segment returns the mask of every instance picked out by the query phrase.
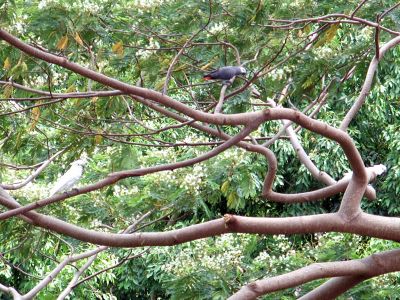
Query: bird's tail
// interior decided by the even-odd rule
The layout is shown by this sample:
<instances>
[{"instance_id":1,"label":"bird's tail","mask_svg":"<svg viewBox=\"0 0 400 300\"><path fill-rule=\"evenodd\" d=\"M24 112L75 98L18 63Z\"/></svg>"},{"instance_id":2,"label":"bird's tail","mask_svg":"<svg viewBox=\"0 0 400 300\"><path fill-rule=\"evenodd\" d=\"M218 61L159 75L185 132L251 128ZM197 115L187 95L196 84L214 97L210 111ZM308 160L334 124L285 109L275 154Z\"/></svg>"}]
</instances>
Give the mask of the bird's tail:
<instances>
[{"instance_id":1,"label":"bird's tail","mask_svg":"<svg viewBox=\"0 0 400 300\"><path fill-rule=\"evenodd\" d=\"M53 188L49 193L48 197L51 197L55 195L58 191L57 189Z\"/></svg>"}]
</instances>

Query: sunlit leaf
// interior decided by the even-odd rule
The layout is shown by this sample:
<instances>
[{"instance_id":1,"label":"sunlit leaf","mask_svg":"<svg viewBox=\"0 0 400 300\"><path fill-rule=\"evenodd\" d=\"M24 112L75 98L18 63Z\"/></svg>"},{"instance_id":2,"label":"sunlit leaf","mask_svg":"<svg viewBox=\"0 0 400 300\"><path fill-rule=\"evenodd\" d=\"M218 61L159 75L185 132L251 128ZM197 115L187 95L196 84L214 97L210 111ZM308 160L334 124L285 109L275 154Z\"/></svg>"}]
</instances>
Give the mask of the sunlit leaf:
<instances>
[{"instance_id":1,"label":"sunlit leaf","mask_svg":"<svg viewBox=\"0 0 400 300\"><path fill-rule=\"evenodd\" d=\"M200 69L204 71L209 69L210 66L214 64L216 59L214 57L212 60L200 68Z\"/></svg>"},{"instance_id":2,"label":"sunlit leaf","mask_svg":"<svg viewBox=\"0 0 400 300\"><path fill-rule=\"evenodd\" d=\"M222 185L221 187L221 191L225 194L227 194L229 187L229 182L227 179Z\"/></svg>"},{"instance_id":3,"label":"sunlit leaf","mask_svg":"<svg viewBox=\"0 0 400 300\"><path fill-rule=\"evenodd\" d=\"M81 37L77 31L74 36L74 39L78 44L82 46L84 45L82 40Z\"/></svg>"},{"instance_id":4,"label":"sunlit leaf","mask_svg":"<svg viewBox=\"0 0 400 300\"><path fill-rule=\"evenodd\" d=\"M101 144L103 140L103 136L101 135L95 135L94 141L95 139L95 144Z\"/></svg>"},{"instance_id":5,"label":"sunlit leaf","mask_svg":"<svg viewBox=\"0 0 400 300\"><path fill-rule=\"evenodd\" d=\"M65 50L68 44L68 42L69 40L67 35L66 35L62 37L58 42L56 46L57 49L61 50Z\"/></svg>"},{"instance_id":6,"label":"sunlit leaf","mask_svg":"<svg viewBox=\"0 0 400 300\"><path fill-rule=\"evenodd\" d=\"M5 98L10 98L13 92L13 86L10 84L6 84L4 85L3 96Z\"/></svg>"},{"instance_id":7,"label":"sunlit leaf","mask_svg":"<svg viewBox=\"0 0 400 300\"><path fill-rule=\"evenodd\" d=\"M112 50L114 53L119 55L122 56L124 52L123 42L121 41L120 41L116 43L112 46Z\"/></svg>"},{"instance_id":8,"label":"sunlit leaf","mask_svg":"<svg viewBox=\"0 0 400 300\"><path fill-rule=\"evenodd\" d=\"M31 119L32 121L30 125L29 130L32 131L36 126L40 117L41 112L39 107L34 107L31 112Z\"/></svg>"},{"instance_id":9,"label":"sunlit leaf","mask_svg":"<svg viewBox=\"0 0 400 300\"><path fill-rule=\"evenodd\" d=\"M161 90L163 87L165 83L165 79L167 78L163 78L161 79L157 82L156 82L155 86L155 90Z\"/></svg>"},{"instance_id":10,"label":"sunlit leaf","mask_svg":"<svg viewBox=\"0 0 400 300\"><path fill-rule=\"evenodd\" d=\"M238 196L235 192L231 192L227 197L227 203L228 207L232 208L236 208L238 204L239 197Z\"/></svg>"},{"instance_id":11,"label":"sunlit leaf","mask_svg":"<svg viewBox=\"0 0 400 300\"><path fill-rule=\"evenodd\" d=\"M76 86L73 84L72 84L67 88L66 93L69 93L77 91L76 90Z\"/></svg>"},{"instance_id":12,"label":"sunlit leaf","mask_svg":"<svg viewBox=\"0 0 400 300\"><path fill-rule=\"evenodd\" d=\"M330 42L335 36L337 32L340 27L340 24L332 24L329 29L326 30L326 31L320 39L315 43L315 47L319 47Z\"/></svg>"},{"instance_id":13,"label":"sunlit leaf","mask_svg":"<svg viewBox=\"0 0 400 300\"><path fill-rule=\"evenodd\" d=\"M9 57L7 57L4 62L3 68L6 70L9 70L11 67L11 63Z\"/></svg>"}]
</instances>

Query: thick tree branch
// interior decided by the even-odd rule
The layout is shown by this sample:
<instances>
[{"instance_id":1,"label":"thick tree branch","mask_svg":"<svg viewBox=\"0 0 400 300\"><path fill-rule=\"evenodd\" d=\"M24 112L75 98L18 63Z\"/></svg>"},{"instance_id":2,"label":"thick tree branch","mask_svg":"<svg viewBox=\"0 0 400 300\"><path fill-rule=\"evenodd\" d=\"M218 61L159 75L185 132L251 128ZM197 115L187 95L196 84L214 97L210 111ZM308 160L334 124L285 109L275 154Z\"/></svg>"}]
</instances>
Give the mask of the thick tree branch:
<instances>
[{"instance_id":1,"label":"thick tree branch","mask_svg":"<svg viewBox=\"0 0 400 300\"><path fill-rule=\"evenodd\" d=\"M234 145L251 133L255 129L258 127L260 120L256 120L251 126L246 127L238 134L212 150L206 153L194 158L179 162L145 168L127 171L122 171L109 174L106 178L99 181L97 183L93 184L61 194L57 194L43 200L40 200L22 207L2 213L0 215L0 221L16 215L25 213L31 210L51 204L76 195L82 194L102 188L115 183L120 180L130 177L141 176L161 171L172 170L189 166L209 159L215 156Z\"/></svg>"},{"instance_id":2,"label":"thick tree branch","mask_svg":"<svg viewBox=\"0 0 400 300\"><path fill-rule=\"evenodd\" d=\"M272 292L296 286L317 279L344 276L352 276L363 277L364 279L383 274L400 270L400 250L393 250L375 254L364 259L345 261L318 263L281 275L261 280L256 281L245 286L229 298L230 300L239 299L255 299L259 296ZM329 288L330 294L315 293L311 296L306 296L301 299L334 299L344 291L336 291ZM351 283L354 285L354 281Z\"/></svg>"},{"instance_id":3,"label":"thick tree branch","mask_svg":"<svg viewBox=\"0 0 400 300\"><path fill-rule=\"evenodd\" d=\"M218 114L222 110L217 108L214 114L196 110L163 94L151 90L129 85L73 63L62 57L56 56L28 45L0 29L0 37L29 55L66 68L87 78L113 88L118 93L128 94L134 99L163 114L188 125L226 140L223 144L198 157L177 163L112 173L105 178L95 183L64 194L41 200L23 207L0 188L0 203L11 210L0 213L0 220L17 215L31 224L63 234L79 240L100 245L117 247L167 246L202 238L234 232L265 234L283 234L328 232L346 232L396 240L400 240L399 219L364 214L360 208L360 201L367 188L367 183L374 177L365 167L359 153L350 137L345 131L348 125L340 130L290 109L276 108L255 112L227 115ZM227 215L223 218L166 232L148 232L129 234L118 234L99 232L82 228L54 218L37 213L31 210L81 194L90 192L112 184L124 178L139 176L162 171L186 167L206 160L235 145L264 155L268 162L268 171L264 180L263 196L271 200L289 203L321 199L344 191L343 199L338 213L284 218L255 218ZM272 190L277 167L276 158L270 150L258 145L252 145L242 140L265 121L285 120L294 147L301 152L302 148L288 122L294 122L305 128L335 141L340 144L353 170L352 175L347 176L338 182L324 179L331 186L310 192L290 195L277 193ZM338 276L352 276L354 283L362 276L376 276L371 273L365 274L375 265L366 266L366 260L352 262L340 262L323 265L315 265L254 284L256 292L272 291L273 285L277 289L293 286L319 278ZM350 118L349 123L358 110L357 105L361 106L370 89L373 76L380 59L388 49L400 43L400 38L396 37L381 48L376 56L376 67L371 63L363 89L365 96L359 98L351 110L356 110ZM77 256L67 258L62 262L32 290L25 297L32 297L42 289L65 267L66 261L73 261ZM234 137L197 122L219 125L243 125L244 129ZM63 296L67 296L82 273L95 259L95 253L90 253L93 255L83 268L78 270ZM321 172L311 163L303 149L303 161L310 169L317 179ZM351 14L351 21L358 22L372 26L379 30L386 30L378 22L376 26L353 16L365 1ZM191 38L179 51L169 69L169 76L177 60L191 41ZM391 267L398 270L400 264L398 260L391 262ZM266 64L254 78L265 74ZM225 89L220 98L220 108L225 98ZM178 112L178 114L160 106L159 103ZM316 292L323 293L325 289L323 284ZM331 285L346 287L332 281ZM12 292L6 287L0 286L0 289ZM169 81L168 76L164 88L165 92ZM309 43L296 53L308 47ZM355 265L349 269L349 267L350 263ZM384 272L391 271L385 268ZM371 82L367 85L369 77Z\"/></svg>"},{"instance_id":4,"label":"thick tree branch","mask_svg":"<svg viewBox=\"0 0 400 300\"><path fill-rule=\"evenodd\" d=\"M349 125L352 120L356 115L365 101L367 96L369 93L372 86L373 79L378 66L379 62L388 50L396 46L400 43L400 35L391 40L381 47L379 49L379 56L375 55L371 61L367 73L363 86L357 99L351 108L347 113L340 126L340 130L346 131Z\"/></svg>"},{"instance_id":5,"label":"thick tree branch","mask_svg":"<svg viewBox=\"0 0 400 300\"><path fill-rule=\"evenodd\" d=\"M323 284L319 287L299 298L299 300L308 300L321 299L332 300L341 295L348 290L358 284L370 278L368 277L355 275L357 276L348 276L338 277L330 279Z\"/></svg>"},{"instance_id":6,"label":"thick tree branch","mask_svg":"<svg viewBox=\"0 0 400 300\"><path fill-rule=\"evenodd\" d=\"M284 234L330 232L346 232L393 240L400 240L400 233L398 229L400 225L400 220L396 218L384 217L360 213L352 219L343 218L343 215L338 213L284 218L258 218L227 215L223 218L166 232L149 232L129 234L119 234L99 232L82 228L57 219L34 212L27 212L22 217L31 224L63 234L79 240L105 246L122 247L161 246L175 245L181 243L231 232L266 234ZM16 208L20 205L10 196L4 190L0 189L0 203L9 208Z\"/></svg>"}]
</instances>

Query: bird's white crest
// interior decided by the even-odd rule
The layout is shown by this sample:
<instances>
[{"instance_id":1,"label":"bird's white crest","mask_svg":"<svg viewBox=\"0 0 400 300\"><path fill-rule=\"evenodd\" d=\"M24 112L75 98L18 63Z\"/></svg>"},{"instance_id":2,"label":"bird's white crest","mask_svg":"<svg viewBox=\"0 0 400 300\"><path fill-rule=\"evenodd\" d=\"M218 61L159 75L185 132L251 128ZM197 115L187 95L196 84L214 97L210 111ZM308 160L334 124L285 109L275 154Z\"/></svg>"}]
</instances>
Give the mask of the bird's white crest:
<instances>
[{"instance_id":1,"label":"bird's white crest","mask_svg":"<svg viewBox=\"0 0 400 300\"><path fill-rule=\"evenodd\" d=\"M64 175L59 178L54 186L50 192L49 196L53 196L54 194L69 190L78 182L81 177L83 173L83 166L88 162L84 159L80 159L71 163L71 167L70 168Z\"/></svg>"},{"instance_id":2,"label":"bird's white crest","mask_svg":"<svg viewBox=\"0 0 400 300\"><path fill-rule=\"evenodd\" d=\"M375 165L371 167L367 167L367 172L371 172L375 174L375 176L379 176L386 172L387 171L387 167L385 165L381 164L377 165ZM348 179L352 176L353 172L351 171L346 173L345 174L343 178L344 179Z\"/></svg>"},{"instance_id":3,"label":"bird's white crest","mask_svg":"<svg viewBox=\"0 0 400 300\"><path fill-rule=\"evenodd\" d=\"M242 74L246 74L246 69L244 67L240 67L240 71Z\"/></svg>"},{"instance_id":4,"label":"bird's white crest","mask_svg":"<svg viewBox=\"0 0 400 300\"><path fill-rule=\"evenodd\" d=\"M386 172L387 170L386 166L382 164L378 164L380 165L374 165L371 169L375 174L379 176L380 175Z\"/></svg>"},{"instance_id":5,"label":"bird's white crest","mask_svg":"<svg viewBox=\"0 0 400 300\"><path fill-rule=\"evenodd\" d=\"M84 159L80 159L78 160L77 160L71 163L71 166L77 165L79 166L83 166L88 162Z\"/></svg>"}]
</instances>

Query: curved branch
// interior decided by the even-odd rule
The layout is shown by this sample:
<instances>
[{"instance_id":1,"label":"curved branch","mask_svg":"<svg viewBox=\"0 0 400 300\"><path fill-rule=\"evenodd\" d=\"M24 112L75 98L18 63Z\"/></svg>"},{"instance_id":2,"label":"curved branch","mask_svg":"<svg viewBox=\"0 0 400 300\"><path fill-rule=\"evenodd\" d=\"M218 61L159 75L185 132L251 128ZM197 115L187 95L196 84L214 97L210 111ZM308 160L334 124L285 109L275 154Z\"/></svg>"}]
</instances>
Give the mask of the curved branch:
<instances>
[{"instance_id":1,"label":"curved branch","mask_svg":"<svg viewBox=\"0 0 400 300\"><path fill-rule=\"evenodd\" d=\"M5 293L9 293L13 296L14 300L21 300L23 299L21 295L22 294L20 294L12 287L8 287L2 284L0 284L0 291L3 291Z\"/></svg>"},{"instance_id":2,"label":"curved branch","mask_svg":"<svg viewBox=\"0 0 400 300\"><path fill-rule=\"evenodd\" d=\"M158 92L144 88L130 85L81 66L66 59L66 58L54 55L33 47L23 42L0 28L0 38L6 41L15 47L30 55L50 63L58 65L77 73L85 77L96 81L100 83L129 94L135 95L146 99L150 99L169 107L199 121L210 123L217 125L244 125L252 120L252 116L248 114L224 115L223 116L210 114L195 110L184 104Z\"/></svg>"},{"instance_id":3,"label":"curved branch","mask_svg":"<svg viewBox=\"0 0 400 300\"><path fill-rule=\"evenodd\" d=\"M285 274L261 280L256 281L245 286L229 298L230 300L241 299L255 299L259 296L272 292L288 288L297 286L304 283L318 279L325 278L343 276L361 276L365 279L383 274L400 270L400 250L393 250L371 255L363 259L321 263L316 263ZM330 294L316 294L303 298L306 299L333 299L342 293L342 291L336 291L329 289Z\"/></svg>"},{"instance_id":4,"label":"curved branch","mask_svg":"<svg viewBox=\"0 0 400 300\"><path fill-rule=\"evenodd\" d=\"M57 194L48 198L41 200L35 202L0 214L0 221L16 215L25 213L31 210L39 208L65 199L73 196L90 192L115 183L120 180L130 177L141 176L157 172L168 170L172 170L189 166L202 162L215 156L234 145L251 133L254 129L258 127L260 120L254 120L252 125L244 128L240 133L208 152L194 158L179 162L139 169L115 172L110 174L105 178L93 184L61 194Z\"/></svg>"},{"instance_id":5,"label":"curved branch","mask_svg":"<svg viewBox=\"0 0 400 300\"><path fill-rule=\"evenodd\" d=\"M352 140L347 134L324 123L307 117L299 112L288 109L279 108L262 111L229 115L211 114L195 110L169 97L154 91L126 84L68 61L67 59L53 55L32 47L24 43L3 30L0 30L0 37L21 50L33 56L51 63L57 64L82 75L114 88L146 99L150 99L174 109L194 119L218 125L233 125L248 124L256 119L265 121L270 120L286 119L291 120L310 130L337 141L342 147L353 169L353 176L343 198L341 212L350 216L350 218L356 215L360 212L359 205L361 198L355 195L363 195L367 184L367 176L363 162ZM132 174L125 173L129 176L136 176Z\"/></svg>"},{"instance_id":6,"label":"curved branch","mask_svg":"<svg viewBox=\"0 0 400 300\"><path fill-rule=\"evenodd\" d=\"M48 96L49 99L56 98L78 98L101 97L107 97L114 96L123 95L124 93L118 90L110 91L99 91L81 92L59 93L52 93L45 91L35 89L21 85L12 81L4 81L0 80L0 84L6 85L10 85L16 88L30 92L34 94L42 95L44 96ZM44 98L41 98L37 100L40 100Z\"/></svg>"},{"instance_id":7,"label":"curved branch","mask_svg":"<svg viewBox=\"0 0 400 300\"><path fill-rule=\"evenodd\" d=\"M185 43L173 59L167 71L165 82L163 87L162 94L166 94L167 92L169 82L173 69L179 58L182 54L191 41L208 26L211 20L212 16L212 2L213 1L209 0L209 15L206 24L205 24L187 40Z\"/></svg>"},{"instance_id":8,"label":"curved branch","mask_svg":"<svg viewBox=\"0 0 400 300\"><path fill-rule=\"evenodd\" d=\"M374 56L370 63L364 83L358 98L355 102L342 121L340 128L341 130L346 131L350 123L355 116L358 112L365 101L368 94L369 94L372 84L374 76L380 61L387 51L392 48L396 46L400 43L400 36L397 36L388 42L380 48L378 52L380 54Z\"/></svg>"},{"instance_id":9,"label":"curved branch","mask_svg":"<svg viewBox=\"0 0 400 300\"><path fill-rule=\"evenodd\" d=\"M314 23L321 23L325 22L332 23L344 23L349 22L353 24L356 24L378 28L378 27L382 30L394 35L400 35L400 32L384 27L377 23L361 18L353 16L349 16L345 14L335 13L334 14L330 14L322 16L310 18L292 20L272 19L267 20L269 21L279 23L283 23L286 25L264 25L265 27L282 28L284 29L295 24L311 22ZM331 21L326 19L336 19Z\"/></svg>"},{"instance_id":10,"label":"curved branch","mask_svg":"<svg viewBox=\"0 0 400 300\"><path fill-rule=\"evenodd\" d=\"M312 119L299 112L289 109L277 108L259 112L245 114L253 116L252 123L246 130L254 130L262 121L266 120L289 119L299 124L308 129L332 139L338 142L342 147L346 155L353 170L353 175L342 202L343 207L342 212L351 214L358 213L359 207L359 203L366 187L368 180L368 176L360 155L350 137L345 133L320 121ZM191 165L209 158L216 155L229 147L241 141L247 134L243 132L227 142L217 147L211 151L197 158L182 162L161 166L157 166L144 169L118 172L110 174L108 177L94 184L79 189L75 189L71 192L58 195L33 203L12 212L10 211L0 214L0 220L33 209L80 194L89 192L114 183L124 178L143 175L164 170L170 170ZM246 144L245 148L265 155L268 161L269 167L268 173L265 180L263 191L263 195L278 195L278 193L272 193L272 186L276 171L276 160L270 150L260 146ZM354 194L354 190L360 190L361 194ZM355 199L354 195L361 195ZM285 193L280 195L285 198ZM287 197L295 197L295 195L291 195Z\"/></svg>"},{"instance_id":11,"label":"curved branch","mask_svg":"<svg viewBox=\"0 0 400 300\"><path fill-rule=\"evenodd\" d=\"M85 272L95 260L97 258L97 254L94 254L94 255L90 257L82 267L77 271L75 273L72 279L69 283L67 287L63 290L57 298L57 300L61 300L64 299L72 292L73 288L73 287L79 279L83 272Z\"/></svg>"},{"instance_id":12,"label":"curved branch","mask_svg":"<svg viewBox=\"0 0 400 300\"><path fill-rule=\"evenodd\" d=\"M392 240L400 240L400 220L396 218L384 217L360 213L357 217L346 221L340 213L282 218L263 218L226 215L222 218L165 232L148 232L129 234L119 234L98 232L80 227L52 217L33 212L27 212L21 217L31 224L69 236L78 240L100 245L116 247L166 246L178 244L194 240L223 234L231 232L265 234L283 234L329 232L344 232L353 233ZM17 208L21 205L0 188L0 203L9 208Z\"/></svg>"},{"instance_id":13,"label":"curved branch","mask_svg":"<svg viewBox=\"0 0 400 300\"><path fill-rule=\"evenodd\" d=\"M1 187L6 190L15 190L21 188L26 185L37 177L50 163L67 150L67 148L66 148L62 150L53 155L52 157L45 161L41 163L40 167L23 181L19 183L9 184L0 184L0 188Z\"/></svg>"},{"instance_id":14,"label":"curved branch","mask_svg":"<svg viewBox=\"0 0 400 300\"><path fill-rule=\"evenodd\" d=\"M301 297L297 300L310 300L319 299L334 300L337 296L341 295L348 290L358 284L370 278L369 277L363 276L359 276L346 276L334 278L330 279L320 286L312 291Z\"/></svg>"},{"instance_id":15,"label":"curved branch","mask_svg":"<svg viewBox=\"0 0 400 300\"><path fill-rule=\"evenodd\" d=\"M57 265L57 267L44 278L33 288L26 294L21 297L21 299L25 299L27 300L32 299L45 287L53 280L55 276L57 276L70 261L69 257L67 257L67 258Z\"/></svg>"}]
</instances>

